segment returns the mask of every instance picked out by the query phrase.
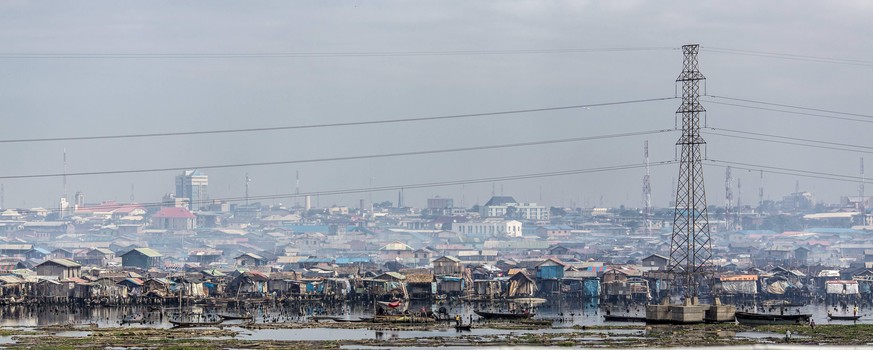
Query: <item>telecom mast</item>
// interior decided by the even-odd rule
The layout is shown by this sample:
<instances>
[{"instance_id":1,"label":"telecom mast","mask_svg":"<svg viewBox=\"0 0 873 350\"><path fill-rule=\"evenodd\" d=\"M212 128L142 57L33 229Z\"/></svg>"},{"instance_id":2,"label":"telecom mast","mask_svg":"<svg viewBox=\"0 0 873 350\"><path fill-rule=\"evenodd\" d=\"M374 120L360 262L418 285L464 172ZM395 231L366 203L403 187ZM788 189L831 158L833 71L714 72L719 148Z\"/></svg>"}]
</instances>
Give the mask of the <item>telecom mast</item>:
<instances>
[{"instance_id":1,"label":"telecom mast","mask_svg":"<svg viewBox=\"0 0 873 350\"><path fill-rule=\"evenodd\" d=\"M651 195L650 173L649 162L649 144L647 139L644 142L645 173L643 180L643 201L644 207L643 216L645 223L645 235L651 235L653 231L652 228L652 217L653 215Z\"/></svg>"},{"instance_id":2,"label":"telecom mast","mask_svg":"<svg viewBox=\"0 0 873 350\"><path fill-rule=\"evenodd\" d=\"M725 229L728 231L732 230L732 224L731 207L733 203L733 193L732 189L733 181L732 174L730 166L727 166L725 174L725 202L724 213Z\"/></svg>"}]
</instances>

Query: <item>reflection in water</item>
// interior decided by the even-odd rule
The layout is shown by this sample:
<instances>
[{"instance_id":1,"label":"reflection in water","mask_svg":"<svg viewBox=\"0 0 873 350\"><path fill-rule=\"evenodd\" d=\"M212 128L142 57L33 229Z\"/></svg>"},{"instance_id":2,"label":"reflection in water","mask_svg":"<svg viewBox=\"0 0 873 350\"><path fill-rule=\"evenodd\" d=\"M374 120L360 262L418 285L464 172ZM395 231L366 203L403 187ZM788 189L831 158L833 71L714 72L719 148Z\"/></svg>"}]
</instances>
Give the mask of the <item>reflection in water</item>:
<instances>
[{"instance_id":1,"label":"reflection in water","mask_svg":"<svg viewBox=\"0 0 873 350\"><path fill-rule=\"evenodd\" d=\"M122 320L139 319L141 314L142 323L132 325L138 327L171 327L169 319L222 314L237 315L248 313L254 316L254 323L271 323L306 322L316 315L336 315L351 319L373 316L375 306L370 303L329 304L316 301L283 305L248 305L244 307L212 307L196 305L182 309L175 307L161 307L134 305L109 307L13 305L0 305L0 327L23 326L27 327L57 325L84 324L95 324L101 327L121 326ZM548 320L558 327L568 327L574 325L596 325L603 324L602 314L607 313L618 315L645 316L645 306L641 304L621 305L600 305L598 300L582 300L566 298L555 298L541 303L533 304L515 303L506 301L474 302L452 299L438 302L412 301L409 307L410 311L445 309L448 317L453 319L456 315L462 317L464 323L482 324L474 310L505 312L530 310L536 314L535 319ZM823 303L790 308L786 313L810 313L818 324L828 324L827 313L828 309ZM858 312L862 317L857 323L873 323L869 308L862 305ZM852 321L829 321L833 323L844 323ZM230 324L239 323L243 321L231 321ZM371 334L374 338L380 335ZM757 310L765 312L770 310Z\"/></svg>"}]
</instances>

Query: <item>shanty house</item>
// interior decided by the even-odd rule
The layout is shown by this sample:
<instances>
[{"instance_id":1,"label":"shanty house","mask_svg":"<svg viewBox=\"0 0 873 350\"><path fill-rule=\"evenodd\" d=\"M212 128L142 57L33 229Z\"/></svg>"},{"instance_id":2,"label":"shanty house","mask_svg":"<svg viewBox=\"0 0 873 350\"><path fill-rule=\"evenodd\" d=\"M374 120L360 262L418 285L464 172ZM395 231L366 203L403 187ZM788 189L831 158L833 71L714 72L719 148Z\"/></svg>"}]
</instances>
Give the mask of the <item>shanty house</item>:
<instances>
[{"instance_id":1,"label":"shanty house","mask_svg":"<svg viewBox=\"0 0 873 350\"><path fill-rule=\"evenodd\" d=\"M264 257L253 253L245 253L235 258L236 265L240 267L254 267L266 265L267 261Z\"/></svg>"},{"instance_id":2,"label":"shanty house","mask_svg":"<svg viewBox=\"0 0 873 350\"><path fill-rule=\"evenodd\" d=\"M61 280L73 278L78 278L81 274L81 265L73 261L66 259L53 259L44 262L36 266L36 273L40 276L56 276Z\"/></svg>"},{"instance_id":3,"label":"shanty house","mask_svg":"<svg viewBox=\"0 0 873 350\"><path fill-rule=\"evenodd\" d=\"M406 277L407 288L410 298L427 300L431 299L436 290L436 285L434 282L434 276L431 274L421 273L423 274L407 274Z\"/></svg>"},{"instance_id":4,"label":"shanty house","mask_svg":"<svg viewBox=\"0 0 873 350\"><path fill-rule=\"evenodd\" d=\"M666 268L669 259L668 258L658 254L652 254L642 259L642 266L648 268L658 270L656 269L661 269Z\"/></svg>"},{"instance_id":5,"label":"shanty house","mask_svg":"<svg viewBox=\"0 0 873 350\"><path fill-rule=\"evenodd\" d=\"M443 256L434 260L433 261L433 271L434 275L441 276L449 275L452 276L460 276L463 272L463 266L461 260L455 257L451 256Z\"/></svg>"},{"instance_id":6,"label":"shanty house","mask_svg":"<svg viewBox=\"0 0 873 350\"><path fill-rule=\"evenodd\" d=\"M414 252L416 251L408 245L401 242L394 242L384 246L379 249L379 256L382 261L394 261L402 263L415 263Z\"/></svg>"},{"instance_id":7,"label":"shanty house","mask_svg":"<svg viewBox=\"0 0 873 350\"><path fill-rule=\"evenodd\" d=\"M115 252L106 248L95 248L90 250L85 254L84 258L80 259L83 264L97 266L107 266L111 261L115 259Z\"/></svg>"},{"instance_id":8,"label":"shanty house","mask_svg":"<svg viewBox=\"0 0 873 350\"><path fill-rule=\"evenodd\" d=\"M506 298L525 297L531 297L535 295L537 291L537 289L535 281L523 272L519 271L509 278L509 287L507 290Z\"/></svg>"},{"instance_id":9,"label":"shanty house","mask_svg":"<svg viewBox=\"0 0 873 350\"><path fill-rule=\"evenodd\" d=\"M150 248L136 248L120 256L122 259L122 266L126 268L133 267L144 269L146 270L153 267L157 267L161 265L161 261L162 255L156 251Z\"/></svg>"}]
</instances>

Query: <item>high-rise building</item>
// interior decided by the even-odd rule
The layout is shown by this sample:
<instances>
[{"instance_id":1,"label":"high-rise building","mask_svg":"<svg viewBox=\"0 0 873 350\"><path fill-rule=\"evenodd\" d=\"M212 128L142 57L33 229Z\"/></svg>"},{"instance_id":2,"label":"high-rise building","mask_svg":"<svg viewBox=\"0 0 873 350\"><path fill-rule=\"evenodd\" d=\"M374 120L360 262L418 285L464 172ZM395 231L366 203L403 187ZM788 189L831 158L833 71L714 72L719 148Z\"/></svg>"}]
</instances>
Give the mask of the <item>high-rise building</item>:
<instances>
[{"instance_id":1,"label":"high-rise building","mask_svg":"<svg viewBox=\"0 0 873 350\"><path fill-rule=\"evenodd\" d=\"M189 198L189 209L196 209L208 205L208 176L196 169L192 170L184 171L183 174L176 176L176 198Z\"/></svg>"}]
</instances>

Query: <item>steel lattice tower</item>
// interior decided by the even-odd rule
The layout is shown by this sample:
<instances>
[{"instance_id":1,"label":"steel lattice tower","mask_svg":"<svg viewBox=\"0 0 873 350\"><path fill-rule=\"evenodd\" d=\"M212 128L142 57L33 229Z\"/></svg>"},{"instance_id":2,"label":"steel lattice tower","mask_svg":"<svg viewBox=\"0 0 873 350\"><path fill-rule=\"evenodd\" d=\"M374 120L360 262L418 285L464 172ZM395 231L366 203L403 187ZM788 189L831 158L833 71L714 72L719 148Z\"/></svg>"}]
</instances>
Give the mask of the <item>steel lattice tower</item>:
<instances>
[{"instance_id":1,"label":"steel lattice tower","mask_svg":"<svg viewBox=\"0 0 873 350\"><path fill-rule=\"evenodd\" d=\"M649 145L648 140L645 140L644 145L645 169L645 174L643 180L643 202L644 208L643 215L645 222L645 235L651 235L653 231L652 219L653 215L651 196L650 171L649 166Z\"/></svg>"},{"instance_id":2,"label":"steel lattice tower","mask_svg":"<svg viewBox=\"0 0 873 350\"><path fill-rule=\"evenodd\" d=\"M726 167L725 180L725 211L724 215L725 225L725 230L728 231L733 230L732 220L732 216L733 192L732 188L733 184L732 170L730 166Z\"/></svg>"},{"instance_id":3,"label":"steel lattice tower","mask_svg":"<svg viewBox=\"0 0 873 350\"><path fill-rule=\"evenodd\" d=\"M700 134L700 115L706 111L700 103L700 84L705 78L699 71L697 56L700 45L683 45L683 70L675 82L682 82L682 103L676 113L682 116L682 135L676 144L681 150L679 176L677 185L670 258L671 271L683 274L684 294L687 302L698 296L699 281L712 254L704 184L702 146L706 144Z\"/></svg>"}]
</instances>

